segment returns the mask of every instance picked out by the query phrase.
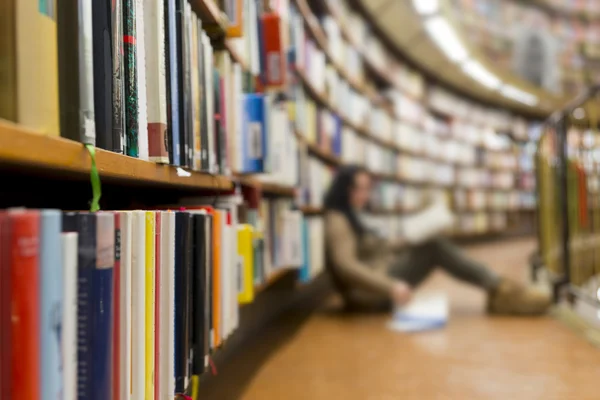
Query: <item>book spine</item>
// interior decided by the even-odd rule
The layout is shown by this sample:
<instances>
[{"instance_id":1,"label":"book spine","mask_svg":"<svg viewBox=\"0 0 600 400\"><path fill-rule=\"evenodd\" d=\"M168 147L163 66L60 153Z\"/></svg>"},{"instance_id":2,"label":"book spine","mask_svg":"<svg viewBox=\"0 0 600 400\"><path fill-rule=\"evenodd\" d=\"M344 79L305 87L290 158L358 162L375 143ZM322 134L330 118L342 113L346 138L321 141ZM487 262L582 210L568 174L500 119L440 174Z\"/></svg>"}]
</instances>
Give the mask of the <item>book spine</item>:
<instances>
[{"instance_id":1,"label":"book spine","mask_svg":"<svg viewBox=\"0 0 600 400\"><path fill-rule=\"evenodd\" d=\"M167 276L164 282L168 282L167 306L168 310L165 314L167 327L168 337L164 337L168 344L164 348L168 349L167 354L168 358L166 362L162 364L167 366L167 373L168 384L164 387L167 389L165 398L170 398L175 392L175 323L175 256L175 212L169 212L168 225L168 255L166 272Z\"/></svg>"},{"instance_id":2,"label":"book spine","mask_svg":"<svg viewBox=\"0 0 600 400\"><path fill-rule=\"evenodd\" d=\"M179 102L179 88L178 84L179 80L177 42L176 15L176 9L175 0L165 0L165 65L167 89L167 127L169 160L172 165L180 165L180 143L179 139L180 135Z\"/></svg>"},{"instance_id":3,"label":"book spine","mask_svg":"<svg viewBox=\"0 0 600 400\"><path fill-rule=\"evenodd\" d=\"M166 361L161 356L160 342L161 336L161 321L160 317L161 305L161 288L162 282L161 278L162 268L162 259L161 254L162 250L161 246L162 224L162 212L155 212L154 237L155 242L154 247L155 251L154 290L154 352L154 400L160 400L161 387L160 376L160 362Z\"/></svg>"},{"instance_id":4,"label":"book spine","mask_svg":"<svg viewBox=\"0 0 600 400\"><path fill-rule=\"evenodd\" d=\"M95 113L94 96L94 69L93 60L92 5L92 0L84 0L78 2L80 8L79 39L79 65L80 69L79 82L80 110L79 109L80 121L80 141L85 144L96 145L96 139Z\"/></svg>"},{"instance_id":5,"label":"book spine","mask_svg":"<svg viewBox=\"0 0 600 400\"><path fill-rule=\"evenodd\" d=\"M61 235L63 256L63 270L62 272L64 305L62 319L62 340L61 344L62 352L63 396L63 400L75 400L77 397L77 303L78 249L78 234L75 232L66 232Z\"/></svg>"},{"instance_id":6,"label":"book spine","mask_svg":"<svg viewBox=\"0 0 600 400\"><path fill-rule=\"evenodd\" d=\"M112 364L112 400L119 400L121 392L121 365L120 361L121 347L121 316L123 304L121 297L121 242L122 238L121 233L121 213L114 213L114 244L114 259L113 282L113 322L112 339L113 343Z\"/></svg>"},{"instance_id":7,"label":"book spine","mask_svg":"<svg viewBox=\"0 0 600 400\"><path fill-rule=\"evenodd\" d=\"M202 23L200 20L198 24L200 61L199 64L199 87L202 104L201 103L200 117L201 121L200 144L200 155L201 159L200 164L201 171L210 171L210 149L211 141L209 141L208 106L208 94L210 89L208 89L208 81L206 76L207 54L209 50L206 40L206 36L202 28Z\"/></svg>"},{"instance_id":8,"label":"book spine","mask_svg":"<svg viewBox=\"0 0 600 400\"><path fill-rule=\"evenodd\" d=\"M204 370L207 371L209 364L209 356L212 348L211 344L212 310L212 281L213 259L212 233L213 227L213 215L208 215L206 220L205 235L205 247L206 251L205 270L205 283L204 292L205 296L204 319L204 331L203 335L204 339Z\"/></svg>"},{"instance_id":9,"label":"book spine","mask_svg":"<svg viewBox=\"0 0 600 400\"><path fill-rule=\"evenodd\" d=\"M121 232L120 239L121 243L120 250L120 291L119 295L120 311L119 348L120 346L119 359L119 363L120 377L119 381L120 393L118 399L125 400L130 398L131 394L131 340L132 318L131 305L132 307L132 257L133 247L132 230L133 212L121 212Z\"/></svg>"},{"instance_id":10,"label":"book spine","mask_svg":"<svg viewBox=\"0 0 600 400\"><path fill-rule=\"evenodd\" d=\"M115 230L114 213L96 213L96 264L92 272L90 285L91 289L91 319L92 323L91 354L92 390L90 398L99 400L110 398L112 394L112 357L113 301L113 276L115 260Z\"/></svg>"},{"instance_id":11,"label":"book spine","mask_svg":"<svg viewBox=\"0 0 600 400\"><path fill-rule=\"evenodd\" d=\"M145 330L139 327L145 327L145 307L146 295L145 291L146 287L145 283L146 263L146 231L145 212L141 211L133 211L132 241L133 245L132 252L131 299L131 352L132 356L131 363L131 399L144 399L145 393Z\"/></svg>"},{"instance_id":12,"label":"book spine","mask_svg":"<svg viewBox=\"0 0 600 400\"><path fill-rule=\"evenodd\" d=\"M184 261L184 297L185 295L184 304L185 313L184 318L184 358L185 365L184 375L186 383L186 388L188 388L190 383L192 367L193 355L192 340L193 318L192 314L193 308L192 298L193 278L193 224L192 217L188 212L187 217L187 222L185 236L186 240L185 244Z\"/></svg>"},{"instance_id":13,"label":"book spine","mask_svg":"<svg viewBox=\"0 0 600 400\"><path fill-rule=\"evenodd\" d=\"M154 162L161 163L169 163L169 156L167 145L167 101L165 63L165 12L163 0L145 0L145 40L147 61L146 82L147 92L149 159Z\"/></svg>"},{"instance_id":14,"label":"book spine","mask_svg":"<svg viewBox=\"0 0 600 400\"><path fill-rule=\"evenodd\" d=\"M192 55L191 59L192 63L192 69L191 73L192 87L193 115L193 169L198 171L201 170L201 157L200 159L201 143L200 139L201 131L201 98L199 69L200 56L198 39L199 27L198 18L192 13L192 24L191 22L192 38L191 49Z\"/></svg>"},{"instance_id":15,"label":"book spine","mask_svg":"<svg viewBox=\"0 0 600 400\"><path fill-rule=\"evenodd\" d=\"M10 307L11 295L11 263L10 259L11 255L11 227L7 211L0 211L0 326L11 327L11 311ZM11 329L8 328L4 329L0 329L0 352L3 356L0 359L0 398L4 399L11 400L11 380L10 372L11 354L12 350L11 345Z\"/></svg>"},{"instance_id":16,"label":"book spine","mask_svg":"<svg viewBox=\"0 0 600 400\"><path fill-rule=\"evenodd\" d=\"M193 342L194 346L193 375L200 375L204 370L204 361L202 356L204 349L204 324L205 294L204 296L205 281L204 281L206 274L204 270L206 268L205 261L205 225L205 221L206 215L198 214L194 214L194 259L193 278L194 284L192 297L194 305L194 333Z\"/></svg>"},{"instance_id":17,"label":"book spine","mask_svg":"<svg viewBox=\"0 0 600 400\"><path fill-rule=\"evenodd\" d=\"M36 211L17 211L9 215L11 222L11 254L10 258L11 272L10 282L11 286L11 296L10 300L11 308L11 348L12 346L10 369L11 399L40 399L40 342L39 338L40 324L39 293L40 284L39 267L40 214Z\"/></svg>"},{"instance_id":18,"label":"book spine","mask_svg":"<svg viewBox=\"0 0 600 400\"><path fill-rule=\"evenodd\" d=\"M185 306L185 293L184 289L185 285L185 267L184 256L186 244L186 240L185 236L187 221L187 213L183 212L176 212L176 219L175 260L175 290L174 303L175 313L174 317L175 367L175 386L176 392L180 393L184 392L187 386L187 382L185 378L185 337L184 318L186 313Z\"/></svg>"},{"instance_id":19,"label":"book spine","mask_svg":"<svg viewBox=\"0 0 600 400\"><path fill-rule=\"evenodd\" d=\"M41 315L40 329L41 347L41 400L53 400L60 397L63 392L63 381L61 364L62 323L61 318L63 311L63 284L61 271L63 267L61 239L62 226L61 219L61 212L57 210L42 210L41 214L40 267L40 279L41 293L39 306Z\"/></svg>"},{"instance_id":20,"label":"book spine","mask_svg":"<svg viewBox=\"0 0 600 400\"><path fill-rule=\"evenodd\" d=\"M186 0L176 0L176 45L175 50L178 57L178 74L177 78L179 114L180 126L179 134L180 152L180 165L187 166L187 156L189 150L187 140L188 125L187 124L187 98L189 93L186 90L186 69L187 61L185 49L185 6Z\"/></svg>"},{"instance_id":21,"label":"book spine","mask_svg":"<svg viewBox=\"0 0 600 400\"><path fill-rule=\"evenodd\" d=\"M186 125L187 129L186 133L187 151L186 158L188 167L193 168L194 142L194 125L193 94L194 90L192 87L192 36L192 14L190 2L185 2L184 13L184 42L185 62L184 66L185 70L185 86L186 106Z\"/></svg>"},{"instance_id":22,"label":"book spine","mask_svg":"<svg viewBox=\"0 0 600 400\"><path fill-rule=\"evenodd\" d=\"M244 157L245 163L244 172L261 172L264 170L265 140L264 98L262 94L246 94L244 97L244 146L246 153Z\"/></svg>"},{"instance_id":23,"label":"book spine","mask_svg":"<svg viewBox=\"0 0 600 400\"><path fill-rule=\"evenodd\" d=\"M154 364L155 345L154 341L155 337L155 322L154 318L155 314L155 262L155 216L153 211L147 211L145 215L146 230L145 239L146 260L145 277L145 352L145 399L148 400L154 399Z\"/></svg>"},{"instance_id":24,"label":"book spine","mask_svg":"<svg viewBox=\"0 0 600 400\"><path fill-rule=\"evenodd\" d=\"M112 66L113 70L112 85L113 90L112 95L112 151L123 154L125 150L125 111L124 82L124 60L123 55L124 51L123 44L123 0L111 1L112 19Z\"/></svg>"},{"instance_id":25,"label":"book spine","mask_svg":"<svg viewBox=\"0 0 600 400\"><path fill-rule=\"evenodd\" d=\"M147 91L146 80L147 71L145 37L145 24L144 20L145 10L144 0L136 0L136 40L137 62L138 96L138 156L140 159L149 160L148 135Z\"/></svg>"},{"instance_id":26,"label":"book spine","mask_svg":"<svg viewBox=\"0 0 600 400\"><path fill-rule=\"evenodd\" d=\"M126 154L133 157L138 157L139 153L138 142L139 129L138 122L139 109L138 98L138 82L136 36L136 0L123 0L123 38L124 60L124 84L125 106L125 120L126 140L125 144Z\"/></svg>"},{"instance_id":27,"label":"book spine","mask_svg":"<svg viewBox=\"0 0 600 400\"><path fill-rule=\"evenodd\" d=\"M113 87L113 69L112 64L111 25L112 13L110 0L95 0L91 2L93 16L93 64L94 104L95 120L97 132L97 146L107 150L113 150L112 114Z\"/></svg>"},{"instance_id":28,"label":"book spine","mask_svg":"<svg viewBox=\"0 0 600 400\"><path fill-rule=\"evenodd\" d=\"M174 345L173 327L174 295L174 243L175 245L174 218L175 214L170 211L162 212L160 226L160 242L161 249L160 254L161 266L159 274L157 274L159 301L160 306L157 317L157 335L156 340L159 356L157 364L157 369L160 383L156 388L156 392L159 392L161 398L171 398L175 392L174 381L174 355L173 351Z\"/></svg>"},{"instance_id":29,"label":"book spine","mask_svg":"<svg viewBox=\"0 0 600 400\"><path fill-rule=\"evenodd\" d=\"M213 224L213 268L212 284L213 292L212 296L213 302L213 312L212 316L213 320L213 330L212 334L213 346L215 348L219 347L221 343L221 302L221 266L222 250L221 245L222 223L221 221L222 215L220 211L215 210Z\"/></svg>"}]
</instances>

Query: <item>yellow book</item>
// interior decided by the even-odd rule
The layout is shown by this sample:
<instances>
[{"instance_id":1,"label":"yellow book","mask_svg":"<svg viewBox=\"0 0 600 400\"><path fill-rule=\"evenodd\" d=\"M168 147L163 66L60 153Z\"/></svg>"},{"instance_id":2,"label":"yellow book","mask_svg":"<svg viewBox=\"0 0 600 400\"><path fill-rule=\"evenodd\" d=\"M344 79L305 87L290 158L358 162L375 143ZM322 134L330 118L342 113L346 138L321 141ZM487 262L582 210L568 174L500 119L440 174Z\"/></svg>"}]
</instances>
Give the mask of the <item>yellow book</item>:
<instances>
[{"instance_id":1,"label":"yellow book","mask_svg":"<svg viewBox=\"0 0 600 400\"><path fill-rule=\"evenodd\" d=\"M57 46L56 2L43 2L36 0L9 0L0 2L0 57L2 64L0 71L0 117L13 121L45 134L59 135L58 57Z\"/></svg>"},{"instance_id":2,"label":"yellow book","mask_svg":"<svg viewBox=\"0 0 600 400\"><path fill-rule=\"evenodd\" d=\"M238 304L244 304L251 303L254 298L254 264L253 243L254 231L251 225L247 224L240 224L237 231L238 239L238 256L242 264L242 271L241 275L242 281L240 285L241 290L238 294Z\"/></svg>"},{"instance_id":3,"label":"yellow book","mask_svg":"<svg viewBox=\"0 0 600 400\"><path fill-rule=\"evenodd\" d=\"M155 258L155 212L151 211L147 211L145 216L146 226L145 246L146 250L146 266L145 283L146 287L145 316L145 395L145 400L154 400L154 368L155 364L154 360L155 350Z\"/></svg>"}]
</instances>

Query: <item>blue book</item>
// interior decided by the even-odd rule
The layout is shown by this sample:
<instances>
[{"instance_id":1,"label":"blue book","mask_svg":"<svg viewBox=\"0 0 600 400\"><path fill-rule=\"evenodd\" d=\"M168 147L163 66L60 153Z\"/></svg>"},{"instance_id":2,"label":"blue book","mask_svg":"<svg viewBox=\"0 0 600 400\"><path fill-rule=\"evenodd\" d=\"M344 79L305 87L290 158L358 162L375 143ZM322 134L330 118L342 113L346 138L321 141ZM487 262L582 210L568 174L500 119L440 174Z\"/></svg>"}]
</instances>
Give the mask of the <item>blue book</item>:
<instances>
[{"instance_id":1,"label":"blue book","mask_svg":"<svg viewBox=\"0 0 600 400\"><path fill-rule=\"evenodd\" d=\"M265 109L264 105L265 101L263 94L256 93L244 94L244 104L243 139L244 148L243 163L243 173L257 173L264 172L264 163L266 151L267 136L265 118Z\"/></svg>"},{"instance_id":2,"label":"blue book","mask_svg":"<svg viewBox=\"0 0 600 400\"><path fill-rule=\"evenodd\" d=\"M40 265L40 285L41 289L40 304L41 369L41 400L55 400L61 398L63 391L62 363L61 358L63 299L63 268L61 235L62 229L62 213L58 210L41 210Z\"/></svg>"},{"instance_id":3,"label":"blue book","mask_svg":"<svg viewBox=\"0 0 600 400\"><path fill-rule=\"evenodd\" d=\"M113 308L112 304L113 292L113 275L115 259L115 233L114 214L110 212L96 213L96 264L91 276L90 289L92 302L91 307L92 326L91 351L93 365L92 370L92 394L91 399L99 400L110 399L112 395L112 342Z\"/></svg>"},{"instance_id":4,"label":"blue book","mask_svg":"<svg viewBox=\"0 0 600 400\"><path fill-rule=\"evenodd\" d=\"M342 125L340 117L338 115L334 115L334 129L331 146L333 154L340 156L342 152Z\"/></svg>"},{"instance_id":5,"label":"blue book","mask_svg":"<svg viewBox=\"0 0 600 400\"><path fill-rule=\"evenodd\" d=\"M308 223L306 218L303 218L301 227L302 231L302 251L304 256L302 265L299 272L299 280L302 282L308 282L310 279L310 248L308 228Z\"/></svg>"},{"instance_id":6,"label":"blue book","mask_svg":"<svg viewBox=\"0 0 600 400\"><path fill-rule=\"evenodd\" d=\"M177 47L176 5L174 0L166 0L164 9L165 13L165 39L166 43L165 50L165 64L167 91L168 140L169 159L171 164L177 166L181 165L180 140L180 115L179 92L179 73L178 75L179 61Z\"/></svg>"}]
</instances>

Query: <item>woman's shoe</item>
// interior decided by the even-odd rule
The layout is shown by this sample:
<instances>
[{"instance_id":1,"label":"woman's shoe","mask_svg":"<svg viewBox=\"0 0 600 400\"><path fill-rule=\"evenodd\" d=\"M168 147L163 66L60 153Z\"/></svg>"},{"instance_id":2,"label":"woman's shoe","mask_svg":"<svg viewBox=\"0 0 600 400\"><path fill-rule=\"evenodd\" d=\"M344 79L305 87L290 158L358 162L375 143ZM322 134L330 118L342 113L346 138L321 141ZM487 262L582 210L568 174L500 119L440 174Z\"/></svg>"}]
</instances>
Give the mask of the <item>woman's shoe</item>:
<instances>
[{"instance_id":1,"label":"woman's shoe","mask_svg":"<svg viewBox=\"0 0 600 400\"><path fill-rule=\"evenodd\" d=\"M489 314L498 315L520 315L529 316L545 314L551 304L551 300L550 296L535 289L506 279L503 279L495 290L491 291L488 296L488 301L487 310Z\"/></svg>"}]
</instances>

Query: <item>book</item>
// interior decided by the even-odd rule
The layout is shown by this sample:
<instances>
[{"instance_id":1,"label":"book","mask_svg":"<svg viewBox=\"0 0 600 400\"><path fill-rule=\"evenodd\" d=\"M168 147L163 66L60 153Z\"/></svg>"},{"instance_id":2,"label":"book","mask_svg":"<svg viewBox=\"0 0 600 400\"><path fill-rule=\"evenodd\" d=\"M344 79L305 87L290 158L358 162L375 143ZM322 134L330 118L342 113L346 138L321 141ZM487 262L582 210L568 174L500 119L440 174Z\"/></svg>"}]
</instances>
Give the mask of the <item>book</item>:
<instances>
[{"instance_id":1,"label":"book","mask_svg":"<svg viewBox=\"0 0 600 400\"><path fill-rule=\"evenodd\" d=\"M194 13L192 15L191 28L192 32L191 37L191 77L193 125L193 142L192 146L193 152L193 170L201 171L201 117L202 97L203 93L200 86L201 74L200 65L202 56L201 51L202 51L199 37L201 33L201 23Z\"/></svg>"},{"instance_id":2,"label":"book","mask_svg":"<svg viewBox=\"0 0 600 400\"><path fill-rule=\"evenodd\" d=\"M254 281L253 276L254 272L253 247L252 243L254 234L252 226L248 224L241 224L237 226L238 244L237 253L241 261L241 272L239 276L238 287L238 300L239 304L247 304L252 302L254 298Z\"/></svg>"},{"instance_id":3,"label":"book","mask_svg":"<svg viewBox=\"0 0 600 400\"><path fill-rule=\"evenodd\" d=\"M146 76L147 72L145 36L145 0L136 0L136 45L137 79L138 113L138 158L145 160L149 160L148 116L147 105L148 102L147 97Z\"/></svg>"},{"instance_id":4,"label":"book","mask_svg":"<svg viewBox=\"0 0 600 400\"><path fill-rule=\"evenodd\" d=\"M10 306L11 296L11 229L9 216L7 211L0 211L0 326L11 327L11 310ZM11 359L11 329L0 329L0 352L4 355L0 360L0 396L4 399L11 399L11 375L10 371Z\"/></svg>"},{"instance_id":5,"label":"book","mask_svg":"<svg viewBox=\"0 0 600 400\"><path fill-rule=\"evenodd\" d=\"M113 96L112 101L112 147L110 150L121 154L125 152L125 111L124 82L125 78L124 73L123 25L123 1L111 1L111 8L112 13L111 24L112 63L113 72L112 91Z\"/></svg>"},{"instance_id":6,"label":"book","mask_svg":"<svg viewBox=\"0 0 600 400\"><path fill-rule=\"evenodd\" d=\"M14 399L41 399L40 376L40 276L39 272L40 252L40 215L38 211L20 209L7 212L11 230L10 239L10 300L11 308L10 343L12 348L10 366L10 382L11 386L9 398Z\"/></svg>"},{"instance_id":7,"label":"book","mask_svg":"<svg viewBox=\"0 0 600 400\"><path fill-rule=\"evenodd\" d=\"M3 61L3 67L0 71L0 79L3 83L0 93L0 118L7 119L39 132L50 135L59 135L59 97L57 37L57 14L53 3L40 3L34 0L12 0L3 3L3 9L0 15L0 25L4 28L0 45L0 57Z\"/></svg>"},{"instance_id":8,"label":"book","mask_svg":"<svg viewBox=\"0 0 600 400\"><path fill-rule=\"evenodd\" d=\"M97 134L96 141L97 146L104 149L113 151L113 133L112 129L113 117L113 81L112 34L111 26L112 22L112 9L111 0L96 0L91 2L93 18L92 17L93 49L93 55L94 115Z\"/></svg>"},{"instance_id":9,"label":"book","mask_svg":"<svg viewBox=\"0 0 600 400\"><path fill-rule=\"evenodd\" d=\"M118 366L119 374L119 394L113 396L113 399L128 399L131 394L132 322L132 279L133 257L133 232L134 212L128 211L119 212L120 216L120 243L119 290L118 294L119 298L119 322L118 327L119 341Z\"/></svg>"},{"instance_id":10,"label":"book","mask_svg":"<svg viewBox=\"0 0 600 400\"><path fill-rule=\"evenodd\" d=\"M176 0L165 0L165 64L167 99L167 139L170 164L177 166L181 165L180 142L180 131L181 127L180 123L179 98L179 63L180 58L177 46L178 41L177 36Z\"/></svg>"},{"instance_id":11,"label":"book","mask_svg":"<svg viewBox=\"0 0 600 400\"><path fill-rule=\"evenodd\" d=\"M410 303L395 310L393 314L392 319L388 324L388 328L395 331L404 332L416 332L442 328L447 324L448 318L448 301L446 296L438 294L431 294L427 295L420 295L411 300Z\"/></svg>"},{"instance_id":12,"label":"book","mask_svg":"<svg viewBox=\"0 0 600 400\"><path fill-rule=\"evenodd\" d=\"M146 216L144 211L132 211L132 244L131 289L131 399L145 399L146 379L145 343L146 339L145 330L138 327L145 327L146 280Z\"/></svg>"},{"instance_id":13,"label":"book","mask_svg":"<svg viewBox=\"0 0 600 400\"><path fill-rule=\"evenodd\" d=\"M100 399L112 397L112 345L113 311L112 303L113 297L113 277L115 258L115 221L113 212L100 212L95 214L96 220L96 263L92 271L91 278L89 284L91 297L89 297L91 313L89 317L92 323L91 337L86 338L90 341L91 371L91 390L92 396Z\"/></svg>"},{"instance_id":14,"label":"book","mask_svg":"<svg viewBox=\"0 0 600 400\"><path fill-rule=\"evenodd\" d=\"M266 150L266 136L265 121L264 98L262 94L244 94L244 104L243 135L244 144L243 148L245 149L243 171L245 173L258 173L264 171L264 161Z\"/></svg>"},{"instance_id":15,"label":"book","mask_svg":"<svg viewBox=\"0 0 600 400\"><path fill-rule=\"evenodd\" d=\"M167 129L167 81L165 69L166 56L165 49L165 2L161 0L144 0L145 12L144 16L145 42L147 60L146 65L146 79L148 126L149 160L154 162L168 164L169 160Z\"/></svg>"},{"instance_id":16,"label":"book","mask_svg":"<svg viewBox=\"0 0 600 400\"><path fill-rule=\"evenodd\" d=\"M188 74L186 70L188 61L186 50L186 23L185 10L186 0L176 0L176 45L175 50L178 55L178 76L179 112L180 128L179 132L180 154L180 165L184 166L188 166L189 143L188 144L189 123L188 119L189 92L185 89L188 88L187 82Z\"/></svg>"},{"instance_id":17,"label":"book","mask_svg":"<svg viewBox=\"0 0 600 400\"><path fill-rule=\"evenodd\" d=\"M144 325L145 343L145 399L154 399L155 395L154 391L155 359L154 361L155 351L155 277L156 260L155 245L156 241L155 232L155 211L145 211L145 253L146 251L144 280L145 284L145 321Z\"/></svg>"},{"instance_id":18,"label":"book","mask_svg":"<svg viewBox=\"0 0 600 400\"><path fill-rule=\"evenodd\" d=\"M206 301L207 280L206 282L207 273L206 269L212 267L207 262L207 247L211 242L206 238L213 233L207 230L208 225L207 221L210 217L204 210L196 212L192 212L194 225L193 231L194 255L194 260L193 279L194 281L192 297L194 305L193 346L194 352L194 360L192 372L195 375L201 375L205 369L205 359L208 355L208 349L204 347L206 342L205 335L207 334L205 312L207 306Z\"/></svg>"},{"instance_id":19,"label":"book","mask_svg":"<svg viewBox=\"0 0 600 400\"><path fill-rule=\"evenodd\" d=\"M429 207L423 211L406 217L403 222L403 233L408 242L412 244L422 243L446 230L452 226L454 221L454 217L446 205L443 201L436 201Z\"/></svg>"},{"instance_id":20,"label":"book","mask_svg":"<svg viewBox=\"0 0 600 400\"><path fill-rule=\"evenodd\" d=\"M40 288L39 307L41 319L39 325L40 329L39 333L41 346L41 398L49 400L59 398L63 392L62 361L61 347L62 339L62 322L64 295L62 270L63 266L63 259L61 239L62 225L61 220L62 216L60 210L41 210L40 215Z\"/></svg>"},{"instance_id":21,"label":"book","mask_svg":"<svg viewBox=\"0 0 600 400\"><path fill-rule=\"evenodd\" d=\"M280 87L284 85L286 81L285 71L286 72L285 58L281 34L282 33L281 18L279 14L275 12L269 12L262 15L261 20L262 35L261 40L264 53L264 84L268 87Z\"/></svg>"},{"instance_id":22,"label":"book","mask_svg":"<svg viewBox=\"0 0 600 400\"><path fill-rule=\"evenodd\" d=\"M62 385L63 389L62 398L66 400L75 400L77 396L77 289L78 259L78 234L74 232L61 233L63 260L63 271L62 269L64 307L63 308L61 332L62 336L61 348L62 354Z\"/></svg>"},{"instance_id":23,"label":"book","mask_svg":"<svg viewBox=\"0 0 600 400\"><path fill-rule=\"evenodd\" d=\"M199 50L199 94L202 102L200 112L200 155L201 159L200 164L201 171L211 171L211 161L214 154L212 149L213 143L210 127L209 110L208 112L210 87L207 75L207 71L211 49L210 44L202 28L202 22L198 21L199 44L198 42Z\"/></svg>"},{"instance_id":24,"label":"book","mask_svg":"<svg viewBox=\"0 0 600 400\"><path fill-rule=\"evenodd\" d=\"M139 125L138 120L139 116L138 89L138 76L137 45L136 40L137 36L136 25L137 16L136 11L137 0L123 0L123 31L124 85L125 107L125 154L137 158L139 155L139 145L138 141L139 131Z\"/></svg>"},{"instance_id":25,"label":"book","mask_svg":"<svg viewBox=\"0 0 600 400\"><path fill-rule=\"evenodd\" d=\"M157 337L157 342L159 346L159 360L163 360L159 363L158 371L159 379L159 385L157 391L160 391L161 398L171 398L175 392L174 361L174 342L175 338L174 334L175 288L175 212L171 211L163 211L161 217L161 230L160 239L161 245L160 294L160 311L158 324L160 331Z\"/></svg>"},{"instance_id":26,"label":"book","mask_svg":"<svg viewBox=\"0 0 600 400\"><path fill-rule=\"evenodd\" d=\"M161 391L160 370L161 362L167 361L161 356L160 343L161 331L160 316L162 296L161 286L162 284L161 277L163 266L161 234L162 236L162 213L159 211L154 212L154 258L155 262L154 273L154 317L154 367L153 379L154 383L154 399L159 400Z\"/></svg>"},{"instance_id":27,"label":"book","mask_svg":"<svg viewBox=\"0 0 600 400\"><path fill-rule=\"evenodd\" d=\"M121 316L125 303L121 298L121 294L122 290L121 285L122 276L121 271L121 244L122 240L121 229L121 225L122 213L114 212L114 257L113 280L113 301L112 342L112 356L111 360L112 368L112 400L119 400L121 392L121 358L120 360L122 340L121 339L121 323L122 319Z\"/></svg>"},{"instance_id":28,"label":"book","mask_svg":"<svg viewBox=\"0 0 600 400\"><path fill-rule=\"evenodd\" d=\"M93 62L92 7L92 0L84 0L76 2L64 2L57 3L57 20L60 110L60 133L64 137L92 145L96 145L96 129L95 122Z\"/></svg>"}]
</instances>

